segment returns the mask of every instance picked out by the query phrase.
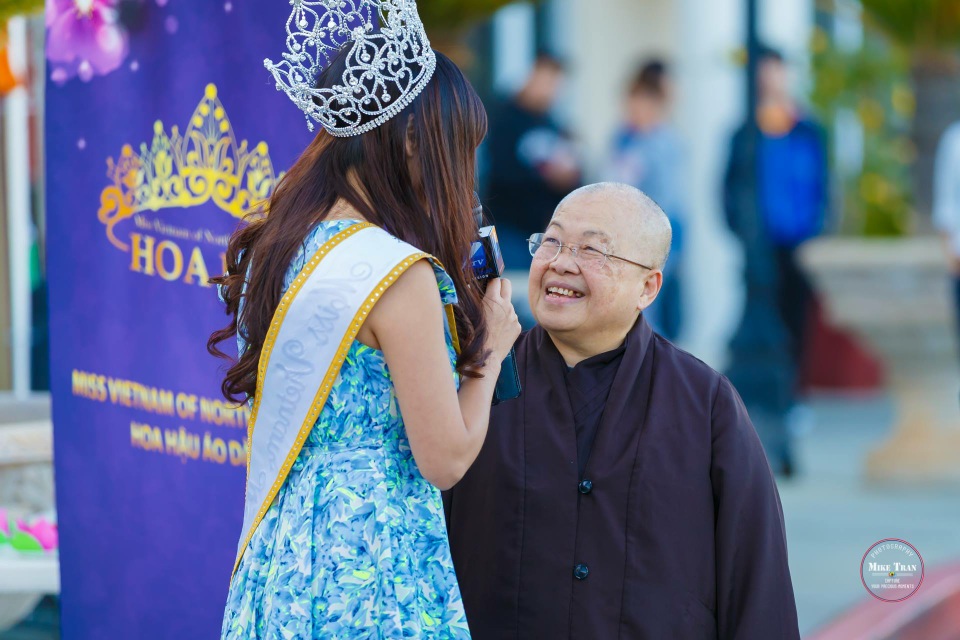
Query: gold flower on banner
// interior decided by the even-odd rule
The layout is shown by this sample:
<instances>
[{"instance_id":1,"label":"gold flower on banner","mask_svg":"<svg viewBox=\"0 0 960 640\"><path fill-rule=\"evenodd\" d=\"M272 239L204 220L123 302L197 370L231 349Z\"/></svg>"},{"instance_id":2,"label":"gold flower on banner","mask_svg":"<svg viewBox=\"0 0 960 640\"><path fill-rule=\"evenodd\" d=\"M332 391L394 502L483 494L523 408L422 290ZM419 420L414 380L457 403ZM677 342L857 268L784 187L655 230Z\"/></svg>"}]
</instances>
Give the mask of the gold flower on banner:
<instances>
[{"instance_id":1,"label":"gold flower on banner","mask_svg":"<svg viewBox=\"0 0 960 640\"><path fill-rule=\"evenodd\" d=\"M238 142L224 108L217 96L217 86L208 83L203 98L195 110L183 136L175 125L168 136L161 121L154 123L154 137L151 144L142 143L137 154L130 145L124 145L117 160L108 158L108 176L113 182L102 191L98 219L104 224L109 241L122 250L128 250L128 245L116 237L114 229L118 223L144 211L194 207L212 200L220 209L239 219L269 197L279 177L275 174L266 143L261 141L250 151L247 141Z\"/></svg>"}]
</instances>

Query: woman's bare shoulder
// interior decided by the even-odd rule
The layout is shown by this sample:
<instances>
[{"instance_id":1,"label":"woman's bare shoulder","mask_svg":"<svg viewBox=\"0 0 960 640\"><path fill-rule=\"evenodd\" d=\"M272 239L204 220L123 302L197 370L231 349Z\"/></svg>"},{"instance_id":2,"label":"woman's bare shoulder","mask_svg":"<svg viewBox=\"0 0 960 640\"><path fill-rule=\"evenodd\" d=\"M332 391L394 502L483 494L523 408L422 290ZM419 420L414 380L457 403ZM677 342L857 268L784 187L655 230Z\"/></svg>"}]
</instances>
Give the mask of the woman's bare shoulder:
<instances>
[{"instance_id":1,"label":"woman's bare shoulder","mask_svg":"<svg viewBox=\"0 0 960 640\"><path fill-rule=\"evenodd\" d=\"M414 263L388 288L374 306L358 335L358 340L376 349L382 349L383 337L389 338L398 332L398 327L407 332L410 327L422 326L441 308L439 291L434 269L428 260L424 259ZM411 338L416 339L413 335L421 332L411 332Z\"/></svg>"}]
</instances>

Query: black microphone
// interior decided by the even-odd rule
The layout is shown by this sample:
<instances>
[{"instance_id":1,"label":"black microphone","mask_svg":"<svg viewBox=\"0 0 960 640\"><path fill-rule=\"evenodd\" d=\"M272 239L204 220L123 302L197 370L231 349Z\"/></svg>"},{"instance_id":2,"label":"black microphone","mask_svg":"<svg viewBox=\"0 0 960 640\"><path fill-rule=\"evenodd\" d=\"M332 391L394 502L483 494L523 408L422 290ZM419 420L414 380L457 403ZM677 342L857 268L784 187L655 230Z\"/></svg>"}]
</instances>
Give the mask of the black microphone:
<instances>
[{"instance_id":1,"label":"black microphone","mask_svg":"<svg viewBox=\"0 0 960 640\"><path fill-rule=\"evenodd\" d=\"M478 196L475 192L473 213L478 229L478 239L471 244L469 259L476 278L483 292L488 281L502 276L505 267L495 227L491 225L483 226L483 207ZM521 393L521 387L515 359L514 349L512 347L502 365L493 396L493 406L501 402L519 397Z\"/></svg>"}]
</instances>

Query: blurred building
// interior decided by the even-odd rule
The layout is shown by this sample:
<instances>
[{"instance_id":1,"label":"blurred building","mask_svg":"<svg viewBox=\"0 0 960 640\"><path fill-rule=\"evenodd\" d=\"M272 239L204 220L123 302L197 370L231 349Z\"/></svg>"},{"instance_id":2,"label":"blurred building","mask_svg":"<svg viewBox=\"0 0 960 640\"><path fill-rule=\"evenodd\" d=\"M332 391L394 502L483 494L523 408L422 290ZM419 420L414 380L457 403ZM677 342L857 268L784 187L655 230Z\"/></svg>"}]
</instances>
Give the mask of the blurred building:
<instances>
[{"instance_id":1,"label":"blurred building","mask_svg":"<svg viewBox=\"0 0 960 640\"><path fill-rule=\"evenodd\" d=\"M26 398L32 391L48 389L48 349L43 243L45 231L43 211L43 145L44 27L42 14L29 18L14 18L9 21L0 51L0 159L0 396L12 391L18 398Z\"/></svg>"},{"instance_id":2,"label":"blurred building","mask_svg":"<svg viewBox=\"0 0 960 640\"><path fill-rule=\"evenodd\" d=\"M630 74L641 60L654 54L670 61L677 82L676 125L687 143L690 204L685 271L687 275L682 311L687 321L680 342L715 367L724 367L726 346L742 309L741 249L722 222L719 179L727 156L729 135L743 116L743 74L744 0L544 0L538 3L518 2L499 11L476 39L474 76L488 96L512 94L527 75L538 49L547 49L565 59L570 77L555 115L579 140L587 181L599 180L620 115L621 97ZM8 50L15 72L24 82L3 100L3 174L0 212L0 391L18 389L21 394L46 386L42 368L45 360L43 295L42 132L40 128L44 77L42 17L36 17L15 27ZM814 18L814 0L761 0L762 39L784 51L799 83L803 85Z\"/></svg>"},{"instance_id":3,"label":"blurred building","mask_svg":"<svg viewBox=\"0 0 960 640\"><path fill-rule=\"evenodd\" d=\"M621 98L628 77L641 59L655 54L671 62L677 86L676 123L688 148L690 206L685 270L687 274L682 313L688 320L679 342L716 367L724 366L727 340L735 328L742 305L741 250L722 222L719 187L730 133L743 116L742 48L744 29L744 1L740 0L546 0L537 4L519 2L500 10L483 33L476 51L476 75L487 92L506 96L516 90L527 74L538 49L547 49L564 58L569 68L569 79L555 116L577 135L589 182L598 179L620 116ZM42 17L22 22L12 35L9 51L15 71L25 82L3 99L3 173L0 224L0 391L18 389L21 394L46 386L42 369L45 358L42 282L43 247L41 121L43 81ZM785 52L799 82L803 82L814 19L814 0L762 0L760 9L763 38Z\"/></svg>"}]
</instances>

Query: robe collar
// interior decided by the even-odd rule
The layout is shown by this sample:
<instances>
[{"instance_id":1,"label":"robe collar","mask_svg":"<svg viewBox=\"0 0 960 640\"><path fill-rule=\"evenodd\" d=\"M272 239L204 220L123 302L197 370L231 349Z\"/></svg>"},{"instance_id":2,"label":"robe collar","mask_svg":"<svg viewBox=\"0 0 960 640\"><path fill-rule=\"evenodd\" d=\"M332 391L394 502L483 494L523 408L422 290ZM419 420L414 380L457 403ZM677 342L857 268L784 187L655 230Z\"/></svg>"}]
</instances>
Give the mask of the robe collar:
<instances>
[{"instance_id":1,"label":"robe collar","mask_svg":"<svg viewBox=\"0 0 960 640\"><path fill-rule=\"evenodd\" d=\"M623 357L612 385L585 472L587 478L599 466L605 466L612 457L618 458L624 455L623 444L639 434L630 432L641 429L649 403L649 391L652 374L653 332L642 313L626 336ZM525 421L536 432L543 428L561 431L548 438L559 445L562 458L569 468L571 482L576 483L578 475L576 435L572 408L565 380L566 364L546 330L538 325L531 330L527 358L527 380L524 391ZM539 443L546 440L535 438Z\"/></svg>"}]
</instances>

